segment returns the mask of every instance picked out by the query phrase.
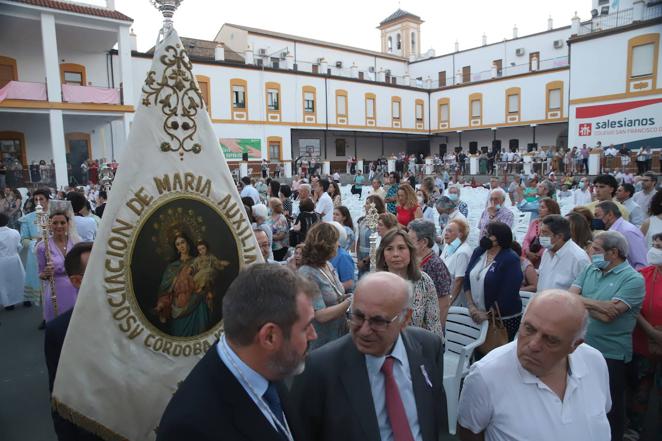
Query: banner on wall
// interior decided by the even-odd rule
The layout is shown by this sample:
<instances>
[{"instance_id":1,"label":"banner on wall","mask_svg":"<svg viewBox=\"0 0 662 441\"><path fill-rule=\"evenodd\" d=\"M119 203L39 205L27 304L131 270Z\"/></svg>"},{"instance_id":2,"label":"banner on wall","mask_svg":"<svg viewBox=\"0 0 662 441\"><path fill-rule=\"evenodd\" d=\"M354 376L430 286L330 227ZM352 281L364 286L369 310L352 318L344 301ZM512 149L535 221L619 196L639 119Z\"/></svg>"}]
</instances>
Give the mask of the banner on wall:
<instances>
[{"instance_id":1,"label":"banner on wall","mask_svg":"<svg viewBox=\"0 0 662 441\"><path fill-rule=\"evenodd\" d=\"M571 135L576 141L574 145L586 144L594 147L598 141L604 146L626 144L628 148L635 149L643 146L662 147L662 97L652 99L576 107L575 112L575 118L571 121L569 129Z\"/></svg>"},{"instance_id":2,"label":"banner on wall","mask_svg":"<svg viewBox=\"0 0 662 441\"><path fill-rule=\"evenodd\" d=\"M321 157L320 139L316 138L311 139L299 139L299 156L309 156L317 158Z\"/></svg>"},{"instance_id":3,"label":"banner on wall","mask_svg":"<svg viewBox=\"0 0 662 441\"><path fill-rule=\"evenodd\" d=\"M221 148L226 160L236 160L241 161L244 153L248 153L248 160L262 160L261 143L261 139L233 138L221 138L219 140Z\"/></svg>"}]
</instances>

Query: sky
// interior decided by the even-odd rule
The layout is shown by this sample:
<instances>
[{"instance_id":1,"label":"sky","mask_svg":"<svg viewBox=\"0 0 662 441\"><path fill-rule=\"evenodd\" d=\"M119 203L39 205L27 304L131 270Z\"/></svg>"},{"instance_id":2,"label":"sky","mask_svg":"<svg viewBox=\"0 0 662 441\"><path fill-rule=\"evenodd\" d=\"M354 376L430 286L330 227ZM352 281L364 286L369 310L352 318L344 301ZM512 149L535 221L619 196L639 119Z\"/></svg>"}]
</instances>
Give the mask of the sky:
<instances>
[{"instance_id":1,"label":"sky","mask_svg":"<svg viewBox=\"0 0 662 441\"><path fill-rule=\"evenodd\" d=\"M460 1L438 0L335 0L328 2L304 0L248 0L232 1L210 0L184 0L174 16L174 24L180 36L212 40L224 23L233 23L374 50L380 50L380 31L376 29L378 23L399 8L422 17L421 34L421 53L433 47L437 55L453 52L456 39L461 50L480 45L483 32L487 37L488 44L512 37L513 26L517 25L520 36L547 30L547 20L551 15L555 28L569 25L576 10L582 21L590 18L591 0L468 0ZM143 52L154 45L162 20L160 13L152 6L149 0L115 0L116 9L134 19L133 27L138 39L138 49ZM105 5L105 0L86 0L90 4Z\"/></svg>"}]
</instances>

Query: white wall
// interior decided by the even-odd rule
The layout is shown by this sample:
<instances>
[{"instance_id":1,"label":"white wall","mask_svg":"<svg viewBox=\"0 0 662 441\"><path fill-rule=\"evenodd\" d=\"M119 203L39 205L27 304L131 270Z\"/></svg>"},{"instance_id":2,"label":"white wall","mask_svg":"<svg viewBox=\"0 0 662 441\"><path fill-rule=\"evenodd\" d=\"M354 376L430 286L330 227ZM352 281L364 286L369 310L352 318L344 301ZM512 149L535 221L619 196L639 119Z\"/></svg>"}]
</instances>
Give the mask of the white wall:
<instances>
[{"instance_id":1,"label":"white wall","mask_svg":"<svg viewBox=\"0 0 662 441\"><path fill-rule=\"evenodd\" d=\"M566 41L570 36L570 28L564 27L548 32L509 40L499 43L482 46L425 60L414 62L409 65L410 75L414 77L432 78L434 86L438 85L437 80L439 71L446 71L446 86L463 83L461 74L463 66L471 66L472 81L484 80L492 78L492 64L494 60L502 59L503 76L512 75L529 72L529 56L531 52L539 52L541 70L565 65L568 52ZM560 48L554 48L555 40L562 40L564 45ZM522 56L515 55L518 48L525 49Z\"/></svg>"},{"instance_id":2,"label":"white wall","mask_svg":"<svg viewBox=\"0 0 662 441\"><path fill-rule=\"evenodd\" d=\"M469 96L474 93L483 93L483 125L487 126L506 123L506 89L513 87L520 87L521 93L520 122L538 122L545 119L546 84L553 81L564 81L564 92L562 109L563 113L562 117L567 117L568 92L568 70L561 70L552 72L501 80L479 84L447 89L431 93L431 124L436 127L438 119L437 101L442 98L450 98L450 129L466 129L469 125Z\"/></svg>"},{"instance_id":3,"label":"white wall","mask_svg":"<svg viewBox=\"0 0 662 441\"><path fill-rule=\"evenodd\" d=\"M645 34L656 33L660 34L662 30L661 25L655 25L628 31L604 36L604 37L580 41L571 44L571 50L572 64L569 69L572 81L571 99L575 99L625 93L627 89L627 75L628 41L632 38ZM662 86L662 54L658 53L657 84L658 88Z\"/></svg>"}]
</instances>

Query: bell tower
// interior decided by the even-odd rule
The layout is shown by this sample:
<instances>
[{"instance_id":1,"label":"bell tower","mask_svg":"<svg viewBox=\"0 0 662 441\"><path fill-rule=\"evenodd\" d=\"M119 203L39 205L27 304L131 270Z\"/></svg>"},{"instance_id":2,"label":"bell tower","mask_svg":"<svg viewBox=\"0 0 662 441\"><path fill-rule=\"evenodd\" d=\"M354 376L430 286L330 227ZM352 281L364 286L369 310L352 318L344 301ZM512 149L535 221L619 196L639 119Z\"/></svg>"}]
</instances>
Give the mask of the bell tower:
<instances>
[{"instance_id":1,"label":"bell tower","mask_svg":"<svg viewBox=\"0 0 662 441\"><path fill-rule=\"evenodd\" d=\"M424 22L420 17L401 9L399 9L382 21L377 28L381 31L381 50L383 53L401 56L406 58L419 57L421 44L420 37L420 24Z\"/></svg>"}]
</instances>

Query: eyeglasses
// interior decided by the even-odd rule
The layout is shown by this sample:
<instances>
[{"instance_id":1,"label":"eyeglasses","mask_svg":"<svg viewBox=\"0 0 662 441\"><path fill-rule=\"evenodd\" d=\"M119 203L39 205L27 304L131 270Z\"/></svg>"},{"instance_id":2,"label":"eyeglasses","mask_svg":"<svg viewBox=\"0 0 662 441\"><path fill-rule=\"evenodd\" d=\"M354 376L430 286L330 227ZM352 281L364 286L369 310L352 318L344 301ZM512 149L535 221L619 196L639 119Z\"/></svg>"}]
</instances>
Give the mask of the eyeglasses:
<instances>
[{"instance_id":1,"label":"eyeglasses","mask_svg":"<svg viewBox=\"0 0 662 441\"><path fill-rule=\"evenodd\" d=\"M390 324L397 320L401 316L402 312L399 313L391 319L386 319L379 317L371 317L367 318L363 313L357 312L347 311L346 316L351 326L359 328L367 321L370 328L374 331L378 332L382 332L386 330Z\"/></svg>"}]
</instances>

